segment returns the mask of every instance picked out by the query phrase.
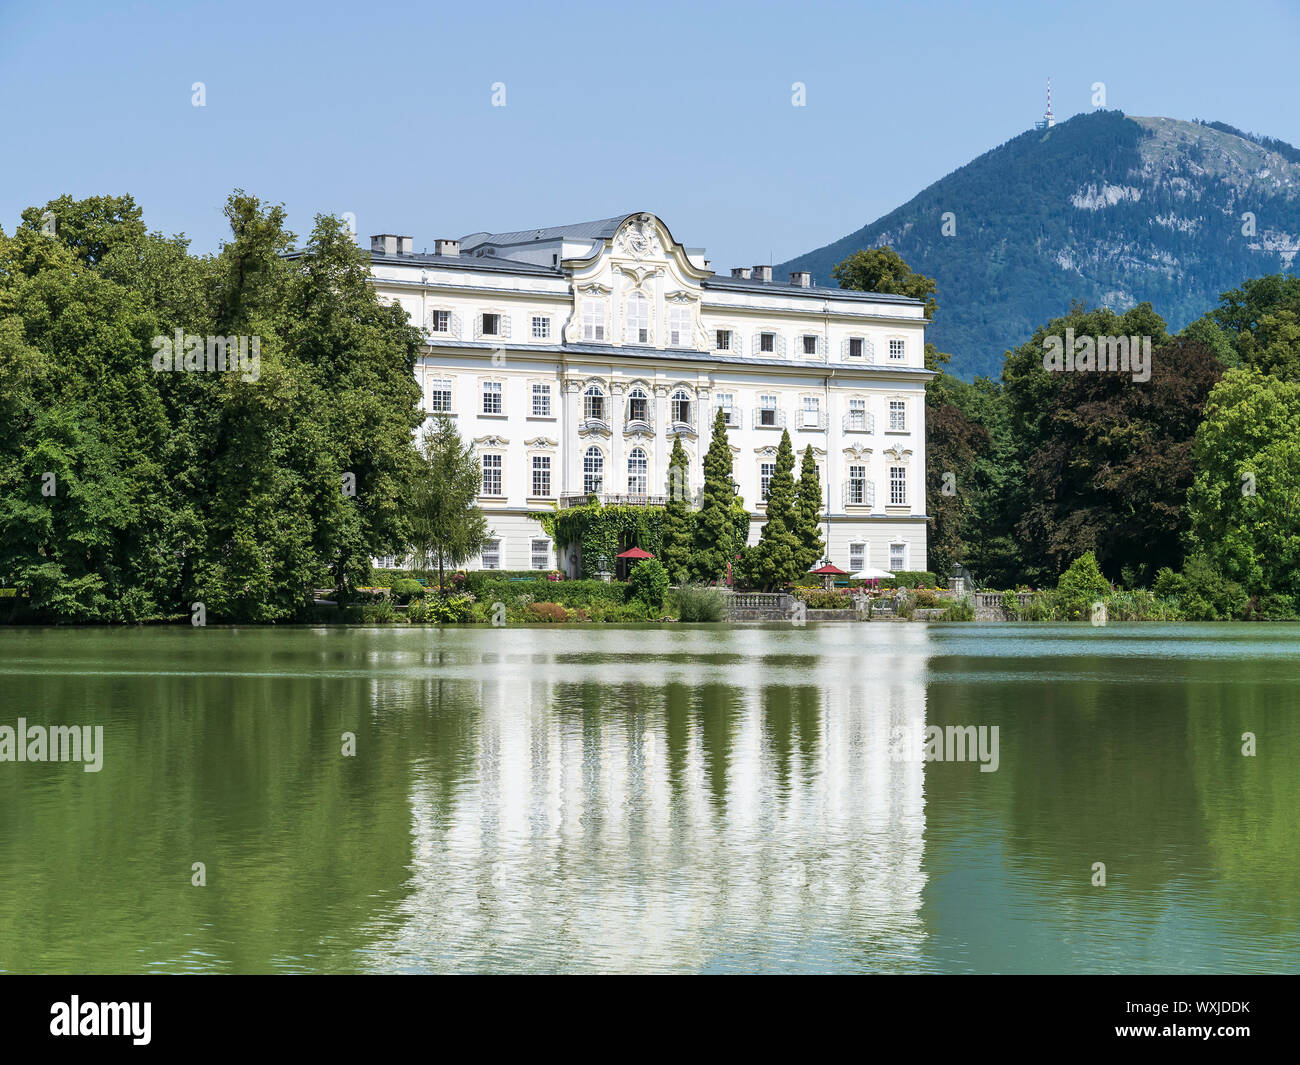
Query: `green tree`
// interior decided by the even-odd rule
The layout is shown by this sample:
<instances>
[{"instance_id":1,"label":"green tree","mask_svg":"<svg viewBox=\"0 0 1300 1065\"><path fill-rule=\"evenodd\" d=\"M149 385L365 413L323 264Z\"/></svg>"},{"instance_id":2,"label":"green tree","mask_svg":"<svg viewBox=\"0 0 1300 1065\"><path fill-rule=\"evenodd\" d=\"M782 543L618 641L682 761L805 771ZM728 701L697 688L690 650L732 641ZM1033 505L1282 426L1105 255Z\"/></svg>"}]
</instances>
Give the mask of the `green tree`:
<instances>
[{"instance_id":1,"label":"green tree","mask_svg":"<svg viewBox=\"0 0 1300 1065\"><path fill-rule=\"evenodd\" d=\"M630 589L633 598L641 602L650 610L657 611L661 609L670 583L668 572L661 562L655 559L645 559L636 563L629 578Z\"/></svg>"},{"instance_id":2,"label":"green tree","mask_svg":"<svg viewBox=\"0 0 1300 1065\"><path fill-rule=\"evenodd\" d=\"M794 504L795 488L793 474L794 459L792 446L788 431L784 431L777 452L774 473L769 483L769 491L765 509L766 518L757 544L742 553L741 574L746 583L766 589L773 589L792 582L800 575L800 544L794 531L795 515Z\"/></svg>"},{"instance_id":3,"label":"green tree","mask_svg":"<svg viewBox=\"0 0 1300 1065\"><path fill-rule=\"evenodd\" d=\"M932 320L937 307L935 296L937 285L934 280L914 271L897 252L886 245L857 251L831 269L832 276L843 288L859 291L908 296L922 301L925 305L925 317Z\"/></svg>"},{"instance_id":4,"label":"green tree","mask_svg":"<svg viewBox=\"0 0 1300 1065\"><path fill-rule=\"evenodd\" d=\"M424 439L421 468L416 479L410 502L411 549L418 569L437 569L439 589L444 588L446 568L458 567L480 553L490 534L486 517L475 501L480 491L481 471L472 447L463 443L452 418L436 414L432 429Z\"/></svg>"},{"instance_id":5,"label":"green tree","mask_svg":"<svg viewBox=\"0 0 1300 1065\"><path fill-rule=\"evenodd\" d=\"M695 518L693 545L689 565L690 579L703 583L713 583L725 577L727 566L734 554L733 531L731 516L732 501L735 493L731 475L733 462L727 435L724 412L719 407L715 413L710 444L704 459L704 481L701 507Z\"/></svg>"},{"instance_id":6,"label":"green tree","mask_svg":"<svg viewBox=\"0 0 1300 1065\"><path fill-rule=\"evenodd\" d=\"M825 555L826 547L821 534L821 523L823 501L822 490L811 445L803 453L800 474L792 510L792 530L798 543L796 558L799 572L806 572L814 567Z\"/></svg>"},{"instance_id":7,"label":"green tree","mask_svg":"<svg viewBox=\"0 0 1300 1065\"><path fill-rule=\"evenodd\" d=\"M688 485L688 457L681 443L680 437L675 437L669 463L666 504L660 544L660 559L674 584L680 584L688 579L693 537Z\"/></svg>"},{"instance_id":8,"label":"green tree","mask_svg":"<svg viewBox=\"0 0 1300 1065\"><path fill-rule=\"evenodd\" d=\"M308 245L295 253L282 209L236 191L225 205L233 236L216 256L191 256L184 237L146 233L130 197L62 198L23 212L24 221L11 239L0 233L0 579L27 592L12 601L40 621L136 621L176 617L203 601L209 620L273 621L309 615L312 589L331 583L346 590L368 572L370 557L406 545L403 504L418 459L410 434L421 421L413 365L420 338L400 309L381 306L369 281L368 264L336 219L318 218ZM196 340L200 350L190 372L163 372L155 361L178 333ZM241 337L246 362L223 373L206 365L207 354ZM355 495L345 494L345 473L356 483Z\"/></svg>"},{"instance_id":9,"label":"green tree","mask_svg":"<svg viewBox=\"0 0 1300 1065\"><path fill-rule=\"evenodd\" d=\"M1110 594L1110 585L1102 574L1093 552L1087 551L1073 561L1059 579L1056 590L1058 608L1067 620L1078 620L1088 618L1095 603L1102 601Z\"/></svg>"},{"instance_id":10,"label":"green tree","mask_svg":"<svg viewBox=\"0 0 1300 1065\"><path fill-rule=\"evenodd\" d=\"M1300 382L1282 381L1252 368L1229 370L1210 395L1195 441L1196 476L1189 493L1190 543L1224 577L1243 586L1254 601L1255 611L1264 616L1291 617L1300 612L1300 490L1296 471L1300 469Z\"/></svg>"}]
</instances>

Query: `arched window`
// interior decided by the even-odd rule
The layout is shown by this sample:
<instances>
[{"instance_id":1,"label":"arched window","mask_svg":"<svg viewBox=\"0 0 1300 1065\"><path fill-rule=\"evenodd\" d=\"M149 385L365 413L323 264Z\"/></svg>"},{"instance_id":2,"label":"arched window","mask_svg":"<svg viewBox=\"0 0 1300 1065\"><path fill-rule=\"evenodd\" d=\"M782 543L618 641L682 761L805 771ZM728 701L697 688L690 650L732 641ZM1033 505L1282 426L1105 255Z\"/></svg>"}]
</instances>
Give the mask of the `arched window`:
<instances>
[{"instance_id":1,"label":"arched window","mask_svg":"<svg viewBox=\"0 0 1300 1065\"><path fill-rule=\"evenodd\" d=\"M649 423L648 410L648 396L646 392L640 385L632 387L628 394L627 422L634 422Z\"/></svg>"},{"instance_id":2,"label":"arched window","mask_svg":"<svg viewBox=\"0 0 1300 1065\"><path fill-rule=\"evenodd\" d=\"M605 397L602 389L598 386L593 384L584 391L584 418L605 421Z\"/></svg>"},{"instance_id":3,"label":"arched window","mask_svg":"<svg viewBox=\"0 0 1300 1065\"><path fill-rule=\"evenodd\" d=\"M648 473L648 462L647 455L644 449L638 447L631 450L628 457L628 493L632 495L645 495L647 491Z\"/></svg>"},{"instance_id":4,"label":"arched window","mask_svg":"<svg viewBox=\"0 0 1300 1065\"><path fill-rule=\"evenodd\" d=\"M633 291L628 298L626 308L626 338L628 342L644 344L649 342L649 324L650 320L649 301L643 293Z\"/></svg>"},{"instance_id":5,"label":"arched window","mask_svg":"<svg viewBox=\"0 0 1300 1065\"><path fill-rule=\"evenodd\" d=\"M691 401L687 392L683 389L678 389L671 395L671 419L673 423L691 425Z\"/></svg>"},{"instance_id":6,"label":"arched window","mask_svg":"<svg viewBox=\"0 0 1300 1065\"><path fill-rule=\"evenodd\" d=\"M598 447L592 446L587 449L584 456L584 494L601 493L603 489L603 454Z\"/></svg>"}]
</instances>

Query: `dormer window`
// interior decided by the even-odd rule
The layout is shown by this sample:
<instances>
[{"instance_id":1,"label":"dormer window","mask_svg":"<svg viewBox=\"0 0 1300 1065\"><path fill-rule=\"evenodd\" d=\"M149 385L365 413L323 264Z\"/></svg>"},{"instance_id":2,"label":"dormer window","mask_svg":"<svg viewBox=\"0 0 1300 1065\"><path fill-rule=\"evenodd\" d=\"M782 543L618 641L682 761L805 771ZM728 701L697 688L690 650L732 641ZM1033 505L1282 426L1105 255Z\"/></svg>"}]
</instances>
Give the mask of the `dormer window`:
<instances>
[{"instance_id":1,"label":"dormer window","mask_svg":"<svg viewBox=\"0 0 1300 1065\"><path fill-rule=\"evenodd\" d=\"M692 315L690 306L674 305L669 309L669 341L671 347L692 347Z\"/></svg>"},{"instance_id":2,"label":"dormer window","mask_svg":"<svg viewBox=\"0 0 1300 1065\"><path fill-rule=\"evenodd\" d=\"M642 344L649 343L649 324L650 320L649 301L641 292L634 292L628 297L626 313L626 340L631 343Z\"/></svg>"},{"instance_id":3,"label":"dormer window","mask_svg":"<svg viewBox=\"0 0 1300 1065\"><path fill-rule=\"evenodd\" d=\"M586 299L583 303L582 319L583 323L583 340L591 342L603 342L605 338L605 305L603 300L595 299Z\"/></svg>"}]
</instances>

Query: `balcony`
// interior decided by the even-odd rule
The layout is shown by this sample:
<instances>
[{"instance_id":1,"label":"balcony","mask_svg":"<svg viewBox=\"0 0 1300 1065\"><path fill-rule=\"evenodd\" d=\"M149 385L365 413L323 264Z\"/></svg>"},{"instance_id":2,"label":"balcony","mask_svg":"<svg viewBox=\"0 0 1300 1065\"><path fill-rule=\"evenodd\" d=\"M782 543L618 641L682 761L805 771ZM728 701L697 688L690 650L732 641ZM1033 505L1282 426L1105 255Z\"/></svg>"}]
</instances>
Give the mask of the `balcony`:
<instances>
[{"instance_id":1,"label":"balcony","mask_svg":"<svg viewBox=\"0 0 1300 1065\"><path fill-rule=\"evenodd\" d=\"M827 427L827 413L822 410L813 411L803 410L798 412L797 430L804 431L824 431Z\"/></svg>"},{"instance_id":2,"label":"balcony","mask_svg":"<svg viewBox=\"0 0 1300 1065\"><path fill-rule=\"evenodd\" d=\"M592 493L563 493L559 498L559 508L564 509L587 504L593 496L603 505L644 506L665 506L667 502L667 495Z\"/></svg>"},{"instance_id":3,"label":"balcony","mask_svg":"<svg viewBox=\"0 0 1300 1065\"><path fill-rule=\"evenodd\" d=\"M844 432L852 432L875 433L874 416L866 411L849 411L844 414L842 420L842 427Z\"/></svg>"},{"instance_id":4,"label":"balcony","mask_svg":"<svg viewBox=\"0 0 1300 1065\"><path fill-rule=\"evenodd\" d=\"M752 428L757 429L769 428L774 429L781 429L786 427L786 412L782 409L767 407L755 407L753 411Z\"/></svg>"}]
</instances>

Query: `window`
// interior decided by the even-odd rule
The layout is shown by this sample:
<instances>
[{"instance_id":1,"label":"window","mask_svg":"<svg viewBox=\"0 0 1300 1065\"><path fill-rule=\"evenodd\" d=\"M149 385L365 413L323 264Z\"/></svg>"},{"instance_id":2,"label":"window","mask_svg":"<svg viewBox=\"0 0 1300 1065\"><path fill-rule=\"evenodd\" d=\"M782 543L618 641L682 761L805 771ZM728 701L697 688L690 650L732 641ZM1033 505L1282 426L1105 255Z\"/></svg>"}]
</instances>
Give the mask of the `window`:
<instances>
[{"instance_id":1,"label":"window","mask_svg":"<svg viewBox=\"0 0 1300 1065\"><path fill-rule=\"evenodd\" d=\"M533 455L532 460L532 488L531 495L535 498L547 498L551 496L551 455Z\"/></svg>"},{"instance_id":2,"label":"window","mask_svg":"<svg viewBox=\"0 0 1300 1065\"><path fill-rule=\"evenodd\" d=\"M691 424L691 402L688 394L685 390L679 389L672 394L670 407L671 419L674 424Z\"/></svg>"},{"instance_id":3,"label":"window","mask_svg":"<svg viewBox=\"0 0 1300 1065\"><path fill-rule=\"evenodd\" d=\"M906 545L902 544L890 544L890 570L895 573L906 570Z\"/></svg>"},{"instance_id":4,"label":"window","mask_svg":"<svg viewBox=\"0 0 1300 1065\"><path fill-rule=\"evenodd\" d=\"M670 346L677 347L687 347L692 346L692 311L689 306L673 305L669 311L669 322Z\"/></svg>"},{"instance_id":5,"label":"window","mask_svg":"<svg viewBox=\"0 0 1300 1065\"><path fill-rule=\"evenodd\" d=\"M867 478L865 465L850 465L848 471L848 481L847 486L848 490L847 503L851 505L864 505L868 502L867 497Z\"/></svg>"},{"instance_id":6,"label":"window","mask_svg":"<svg viewBox=\"0 0 1300 1065\"><path fill-rule=\"evenodd\" d=\"M901 339L889 339L889 359L903 359L905 356L905 341Z\"/></svg>"},{"instance_id":7,"label":"window","mask_svg":"<svg viewBox=\"0 0 1300 1065\"><path fill-rule=\"evenodd\" d=\"M537 316L533 316L531 324L531 331L533 339L545 339L550 337L551 328L551 321L549 317Z\"/></svg>"},{"instance_id":8,"label":"window","mask_svg":"<svg viewBox=\"0 0 1300 1065\"><path fill-rule=\"evenodd\" d=\"M583 302L583 340L588 341L605 341L605 308L603 300L588 299Z\"/></svg>"},{"instance_id":9,"label":"window","mask_svg":"<svg viewBox=\"0 0 1300 1065\"><path fill-rule=\"evenodd\" d=\"M634 292L628 297L626 315L626 338L628 342L644 344L649 342L649 302L645 295L639 292Z\"/></svg>"},{"instance_id":10,"label":"window","mask_svg":"<svg viewBox=\"0 0 1300 1065\"><path fill-rule=\"evenodd\" d=\"M801 425L805 428L820 428L820 401L818 397L812 396L804 396L802 403L802 418Z\"/></svg>"},{"instance_id":11,"label":"window","mask_svg":"<svg viewBox=\"0 0 1300 1065\"><path fill-rule=\"evenodd\" d=\"M762 353L773 353L776 349L776 334L769 332L764 332L759 334L759 351Z\"/></svg>"},{"instance_id":12,"label":"window","mask_svg":"<svg viewBox=\"0 0 1300 1065\"><path fill-rule=\"evenodd\" d=\"M447 379L429 379L427 383L428 391L428 410L432 413L447 413L451 411L451 381Z\"/></svg>"},{"instance_id":13,"label":"window","mask_svg":"<svg viewBox=\"0 0 1300 1065\"><path fill-rule=\"evenodd\" d=\"M531 568L535 570L546 570L550 568L551 556L551 545L548 539L532 539L531 544Z\"/></svg>"},{"instance_id":14,"label":"window","mask_svg":"<svg viewBox=\"0 0 1300 1065\"><path fill-rule=\"evenodd\" d=\"M645 495L647 491L648 475L648 461L646 452L640 447L632 449L628 457L628 492L632 495Z\"/></svg>"},{"instance_id":15,"label":"window","mask_svg":"<svg viewBox=\"0 0 1300 1065\"><path fill-rule=\"evenodd\" d=\"M482 477L481 494L487 496L502 496L502 482L503 456L499 454L486 454L481 457L482 469Z\"/></svg>"},{"instance_id":16,"label":"window","mask_svg":"<svg viewBox=\"0 0 1300 1065\"><path fill-rule=\"evenodd\" d=\"M759 426L774 427L778 425L777 408L777 395L760 395Z\"/></svg>"},{"instance_id":17,"label":"window","mask_svg":"<svg viewBox=\"0 0 1300 1065\"><path fill-rule=\"evenodd\" d=\"M721 351L727 351L731 350L732 342L732 330L717 330L715 333L715 349Z\"/></svg>"},{"instance_id":18,"label":"window","mask_svg":"<svg viewBox=\"0 0 1300 1065\"><path fill-rule=\"evenodd\" d=\"M531 417L551 417L551 385L543 383L533 383L531 389Z\"/></svg>"},{"instance_id":19,"label":"window","mask_svg":"<svg viewBox=\"0 0 1300 1065\"><path fill-rule=\"evenodd\" d=\"M587 388L583 394L584 418L590 420L605 421L605 412L604 393L598 386L592 385Z\"/></svg>"},{"instance_id":20,"label":"window","mask_svg":"<svg viewBox=\"0 0 1300 1065\"><path fill-rule=\"evenodd\" d=\"M493 570L500 568L500 556L501 542L498 538L485 542L481 556L482 568Z\"/></svg>"},{"instance_id":21,"label":"window","mask_svg":"<svg viewBox=\"0 0 1300 1065\"><path fill-rule=\"evenodd\" d=\"M891 431L906 431L906 420L905 401L899 400L889 400L889 427Z\"/></svg>"},{"instance_id":22,"label":"window","mask_svg":"<svg viewBox=\"0 0 1300 1065\"><path fill-rule=\"evenodd\" d=\"M603 484L603 455L599 448L593 446L588 448L584 456L584 494L601 493Z\"/></svg>"},{"instance_id":23,"label":"window","mask_svg":"<svg viewBox=\"0 0 1300 1065\"><path fill-rule=\"evenodd\" d=\"M629 422L649 423L648 412L648 397L645 391L639 386L635 386L629 391L627 417Z\"/></svg>"},{"instance_id":24,"label":"window","mask_svg":"<svg viewBox=\"0 0 1300 1065\"><path fill-rule=\"evenodd\" d=\"M804 335L802 338L802 346L803 354L807 356L815 356L818 351L818 337L815 335Z\"/></svg>"},{"instance_id":25,"label":"window","mask_svg":"<svg viewBox=\"0 0 1300 1065\"><path fill-rule=\"evenodd\" d=\"M848 428L852 430L866 430L867 426L866 409L866 401L862 398L851 398L849 402L848 423Z\"/></svg>"},{"instance_id":26,"label":"window","mask_svg":"<svg viewBox=\"0 0 1300 1065\"><path fill-rule=\"evenodd\" d=\"M850 338L848 342L848 356L851 358L862 358L864 344L862 338Z\"/></svg>"},{"instance_id":27,"label":"window","mask_svg":"<svg viewBox=\"0 0 1300 1065\"><path fill-rule=\"evenodd\" d=\"M867 554L867 545L864 543L854 543L849 545L849 569L851 573L859 572L866 568Z\"/></svg>"},{"instance_id":28,"label":"window","mask_svg":"<svg viewBox=\"0 0 1300 1065\"><path fill-rule=\"evenodd\" d=\"M770 492L770 483L775 474L776 467L775 463L761 463L759 468L760 478L760 498L765 501L769 498Z\"/></svg>"},{"instance_id":29,"label":"window","mask_svg":"<svg viewBox=\"0 0 1300 1065\"><path fill-rule=\"evenodd\" d=\"M718 408L723 411L725 424L730 428L734 428L738 427L737 413L734 406L734 395L729 393L717 393L716 398Z\"/></svg>"},{"instance_id":30,"label":"window","mask_svg":"<svg viewBox=\"0 0 1300 1065\"><path fill-rule=\"evenodd\" d=\"M498 336L501 332L501 315L493 313L484 313L482 316L482 335L487 336Z\"/></svg>"},{"instance_id":31,"label":"window","mask_svg":"<svg viewBox=\"0 0 1300 1065\"><path fill-rule=\"evenodd\" d=\"M907 505L907 471L905 467L890 467L890 505Z\"/></svg>"},{"instance_id":32,"label":"window","mask_svg":"<svg viewBox=\"0 0 1300 1065\"><path fill-rule=\"evenodd\" d=\"M483 382L482 405L482 413L486 415L499 415L503 413L503 383L498 381Z\"/></svg>"},{"instance_id":33,"label":"window","mask_svg":"<svg viewBox=\"0 0 1300 1065\"><path fill-rule=\"evenodd\" d=\"M429 331L437 333L446 333L450 332L451 315L449 311L441 310L437 310L430 313L429 318Z\"/></svg>"}]
</instances>

